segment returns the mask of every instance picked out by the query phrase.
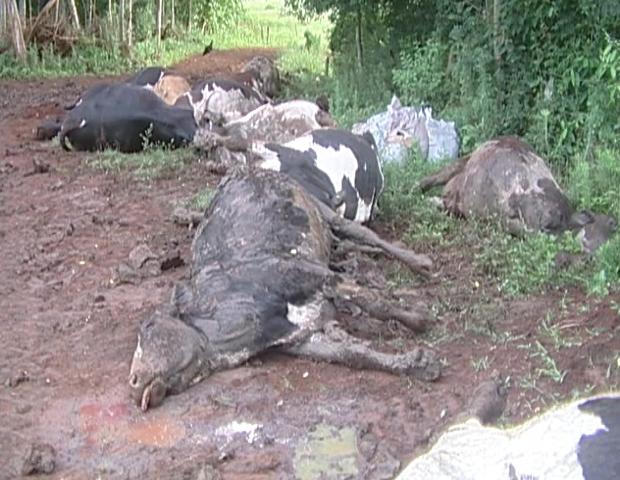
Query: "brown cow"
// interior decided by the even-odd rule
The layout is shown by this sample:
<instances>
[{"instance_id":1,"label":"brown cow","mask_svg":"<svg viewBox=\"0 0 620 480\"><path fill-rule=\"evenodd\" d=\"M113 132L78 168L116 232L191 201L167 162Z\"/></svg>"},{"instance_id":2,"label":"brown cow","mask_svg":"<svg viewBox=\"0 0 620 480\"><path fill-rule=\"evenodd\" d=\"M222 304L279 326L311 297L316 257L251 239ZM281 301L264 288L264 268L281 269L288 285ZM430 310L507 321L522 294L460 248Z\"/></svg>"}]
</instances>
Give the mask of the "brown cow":
<instances>
[{"instance_id":1,"label":"brown cow","mask_svg":"<svg viewBox=\"0 0 620 480\"><path fill-rule=\"evenodd\" d=\"M470 155L447 167L437 174L422 180L420 186L424 189L445 183L443 194L443 205L450 212L463 217L477 216L482 217L497 216L508 232L518 235L531 231L538 231L557 234L570 230L578 233L585 253L591 253L611 237L617 226L617 220L612 217L587 211L575 212L543 160L527 143L513 136L495 138L481 145Z\"/></svg>"}]
</instances>

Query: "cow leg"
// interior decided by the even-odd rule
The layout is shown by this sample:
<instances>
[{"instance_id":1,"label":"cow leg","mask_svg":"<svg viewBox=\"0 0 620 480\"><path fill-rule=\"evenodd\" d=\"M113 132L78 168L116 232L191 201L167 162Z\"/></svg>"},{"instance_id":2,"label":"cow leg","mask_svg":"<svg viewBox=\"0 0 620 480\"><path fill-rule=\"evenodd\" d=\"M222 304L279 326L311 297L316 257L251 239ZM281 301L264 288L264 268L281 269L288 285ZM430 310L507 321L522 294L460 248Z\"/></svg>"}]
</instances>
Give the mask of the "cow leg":
<instances>
[{"instance_id":1,"label":"cow leg","mask_svg":"<svg viewBox=\"0 0 620 480\"><path fill-rule=\"evenodd\" d=\"M417 254L410 250L398 246L384 240L371 230L363 225L341 217L323 203L316 201L322 215L329 224L335 235L342 238L349 238L360 244L378 248L395 258L409 266L413 271L426 278L430 277L429 271L432 266L432 261L428 256L421 254Z\"/></svg>"},{"instance_id":2,"label":"cow leg","mask_svg":"<svg viewBox=\"0 0 620 480\"><path fill-rule=\"evenodd\" d=\"M428 190L433 187L444 185L452 178L463 171L467 162L471 155L467 155L449 164L438 172L429 176L422 178L418 183L418 188L423 192Z\"/></svg>"},{"instance_id":3,"label":"cow leg","mask_svg":"<svg viewBox=\"0 0 620 480\"><path fill-rule=\"evenodd\" d=\"M392 301L383 298L379 295L371 290L357 285L343 283L337 286L338 298L334 301L342 300L353 303L372 317L382 321L395 320L407 328L415 332L422 332L426 330L429 322L429 314L426 308L415 306L406 309L402 308Z\"/></svg>"},{"instance_id":4,"label":"cow leg","mask_svg":"<svg viewBox=\"0 0 620 480\"><path fill-rule=\"evenodd\" d=\"M293 355L306 357L319 361L343 364L354 368L380 370L396 374L403 374L420 380L429 381L436 380L440 375L440 361L432 351L424 348L416 348L409 352L401 354L391 354L380 352L372 348L367 342L352 336L338 326L336 322L329 322L323 326L323 331L314 333L303 343L286 348L285 352Z\"/></svg>"}]
</instances>

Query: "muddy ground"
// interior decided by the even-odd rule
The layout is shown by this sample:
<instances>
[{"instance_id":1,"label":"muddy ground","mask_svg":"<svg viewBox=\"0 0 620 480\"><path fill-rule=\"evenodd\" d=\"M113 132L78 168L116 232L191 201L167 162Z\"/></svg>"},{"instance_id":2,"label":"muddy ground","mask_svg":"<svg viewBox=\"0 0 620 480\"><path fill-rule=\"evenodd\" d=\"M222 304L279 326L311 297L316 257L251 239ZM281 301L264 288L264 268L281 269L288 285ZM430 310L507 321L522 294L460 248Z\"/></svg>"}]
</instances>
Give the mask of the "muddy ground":
<instances>
[{"instance_id":1,"label":"muddy ground","mask_svg":"<svg viewBox=\"0 0 620 480\"><path fill-rule=\"evenodd\" d=\"M389 323L360 329L380 347L398 351L423 342L434 347L445 361L443 377L433 385L383 373L357 370L270 354L232 371L219 373L145 414L129 401L126 384L139 321L154 305L168 298L173 282L187 274L188 267L177 260L188 260L192 232L170 219L174 207L219 180L196 161L152 182L139 181L129 173L104 174L88 162L95 155L63 152L56 143L34 141L32 132L42 118L60 113L61 107L98 79L76 78L55 80L0 82L0 459L0 478L19 478L21 471L54 470L44 478L65 479L102 478L138 478L237 479L390 478L412 455L425 447L429 437L464 410L476 385L496 371L511 378L508 406L502 421L513 423L571 394L604 391L618 384L620 294L603 299L587 298L581 291L557 292L552 290L517 300L505 300L470 273L471 251L431 251L438 274L413 295L432 306L437 316L429 333L421 338ZM187 59L177 69L196 78L208 72L235 70L258 50L233 50ZM142 243L162 260L169 260L164 271L120 285L115 270ZM48 171L35 173L33 161L50 167Z\"/></svg>"}]
</instances>

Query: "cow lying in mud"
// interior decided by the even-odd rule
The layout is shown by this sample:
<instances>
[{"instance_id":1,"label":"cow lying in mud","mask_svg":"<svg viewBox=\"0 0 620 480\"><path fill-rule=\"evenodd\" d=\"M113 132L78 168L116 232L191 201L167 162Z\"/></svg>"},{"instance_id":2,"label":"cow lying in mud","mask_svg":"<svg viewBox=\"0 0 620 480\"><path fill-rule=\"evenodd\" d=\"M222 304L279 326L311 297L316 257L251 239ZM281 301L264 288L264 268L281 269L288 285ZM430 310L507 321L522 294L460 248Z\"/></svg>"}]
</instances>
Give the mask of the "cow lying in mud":
<instances>
[{"instance_id":1,"label":"cow lying in mud","mask_svg":"<svg viewBox=\"0 0 620 480\"><path fill-rule=\"evenodd\" d=\"M253 88L236 81L227 78L214 77L200 81L194 85L191 90L177 99L175 106L193 111L195 120L200 126L207 125L214 123L220 125L242 117L263 104L268 103L268 99Z\"/></svg>"},{"instance_id":2,"label":"cow lying in mud","mask_svg":"<svg viewBox=\"0 0 620 480\"><path fill-rule=\"evenodd\" d=\"M620 443L620 396L616 393L574 401L538 416L519 426L507 429L485 427L475 418L449 428L440 438L430 451L412 461L395 480L435 479L440 480L476 480L481 478L514 480L521 479L603 480L620 478L620 460L617 455Z\"/></svg>"},{"instance_id":3,"label":"cow lying in mud","mask_svg":"<svg viewBox=\"0 0 620 480\"><path fill-rule=\"evenodd\" d=\"M179 393L216 371L233 368L268 349L275 348L287 353L330 362L339 362L353 367L379 369L430 381L439 377L440 360L430 351L420 347L403 354L388 354L376 351L365 342L349 335L334 322L336 299L350 300L374 315L424 327L425 319L413 310L406 311L390 303L368 300L376 296L357 287L350 278L338 275L330 269L333 246L345 238L362 245L372 245L401 260L417 272L426 275L432 264L428 258L385 242L365 227L343 219L309 195L296 181L281 173L265 170L239 171L222 180L195 235L192 246L192 263L189 283L177 285L170 305L163 305L141 323L129 377L130 394L143 410L159 405L166 395Z\"/></svg>"},{"instance_id":4,"label":"cow lying in mud","mask_svg":"<svg viewBox=\"0 0 620 480\"><path fill-rule=\"evenodd\" d=\"M293 100L277 104L266 104L259 107L242 117L227 123L221 127L214 129L219 138L219 142L226 144L227 140L235 141L240 138L248 142L285 143L293 140L313 130L328 127L336 127L336 123L329 113L320 107L317 103L304 100ZM196 139L196 143L200 140Z\"/></svg>"},{"instance_id":5,"label":"cow lying in mud","mask_svg":"<svg viewBox=\"0 0 620 480\"><path fill-rule=\"evenodd\" d=\"M345 218L364 223L371 219L379 196L383 188L384 179L377 153L376 145L371 134L357 135L343 129L321 128L283 144L262 142L250 139L240 141L241 136L237 134L222 136L212 130L204 129L197 133L194 144L208 151L208 156L221 165L249 164L254 167L282 172L296 179L306 190L326 205L336 210ZM287 121L277 127L277 131L288 131Z\"/></svg>"},{"instance_id":6,"label":"cow lying in mud","mask_svg":"<svg viewBox=\"0 0 620 480\"><path fill-rule=\"evenodd\" d=\"M94 87L86 92L79 103L68 114L61 126L59 139L62 147L68 151L67 139L73 149L90 151L114 148L124 152L136 152L142 150L146 142L177 147L191 143L197 128L191 111L177 108L167 105L151 90L128 84L102 84Z\"/></svg>"},{"instance_id":7,"label":"cow lying in mud","mask_svg":"<svg viewBox=\"0 0 620 480\"><path fill-rule=\"evenodd\" d=\"M479 147L469 156L463 158L436 174L422 180L420 186L424 190L436 185L446 184L443 191L443 205L449 212L464 217L477 216L482 217L497 216L507 230L516 235L534 231L558 234L568 230L578 232L585 252L590 254L611 237L617 227L617 220L607 215L595 214L588 211L575 212L541 157L527 144L518 138L507 136L488 141Z\"/></svg>"}]
</instances>

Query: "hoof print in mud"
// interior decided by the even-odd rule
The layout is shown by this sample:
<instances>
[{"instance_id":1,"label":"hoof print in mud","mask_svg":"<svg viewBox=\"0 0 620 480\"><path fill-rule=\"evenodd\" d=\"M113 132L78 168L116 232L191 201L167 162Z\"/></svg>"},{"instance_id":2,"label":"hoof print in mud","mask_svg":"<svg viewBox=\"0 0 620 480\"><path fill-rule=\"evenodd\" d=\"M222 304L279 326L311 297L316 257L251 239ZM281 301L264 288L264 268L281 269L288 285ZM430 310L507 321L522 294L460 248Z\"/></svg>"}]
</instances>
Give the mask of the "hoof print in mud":
<instances>
[{"instance_id":1,"label":"hoof print in mud","mask_svg":"<svg viewBox=\"0 0 620 480\"><path fill-rule=\"evenodd\" d=\"M47 444L39 444L33 443L26 447L26 451L22 460L22 464L20 470L22 475L50 474L55 470L56 464L56 452L54 448Z\"/></svg>"}]
</instances>

